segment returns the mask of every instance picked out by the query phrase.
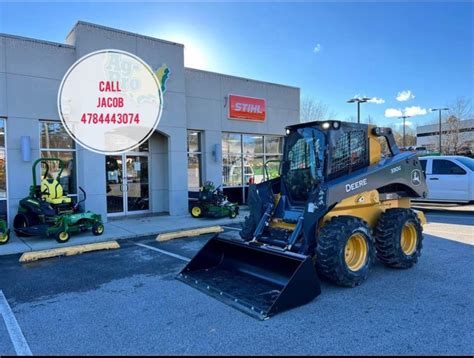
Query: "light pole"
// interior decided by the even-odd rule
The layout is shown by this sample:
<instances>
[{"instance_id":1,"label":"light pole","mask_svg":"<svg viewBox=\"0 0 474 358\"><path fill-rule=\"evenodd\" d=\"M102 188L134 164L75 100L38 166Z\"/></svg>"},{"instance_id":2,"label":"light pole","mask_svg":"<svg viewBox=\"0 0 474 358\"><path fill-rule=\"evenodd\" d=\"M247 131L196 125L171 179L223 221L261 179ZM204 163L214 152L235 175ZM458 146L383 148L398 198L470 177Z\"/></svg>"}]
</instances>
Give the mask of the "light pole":
<instances>
[{"instance_id":1,"label":"light pole","mask_svg":"<svg viewBox=\"0 0 474 358\"><path fill-rule=\"evenodd\" d=\"M446 111L450 109L448 108L440 108L434 109L435 108L431 109L432 113L434 111L438 111L439 113L439 149L439 155L443 154L442 153L441 137L442 137L441 119L441 111Z\"/></svg>"},{"instance_id":2,"label":"light pole","mask_svg":"<svg viewBox=\"0 0 474 358\"><path fill-rule=\"evenodd\" d=\"M367 102L372 98L363 97L361 98L353 98L347 101L347 103L357 103L357 113L358 123L360 123L360 103L363 103Z\"/></svg>"},{"instance_id":3,"label":"light pole","mask_svg":"<svg viewBox=\"0 0 474 358\"><path fill-rule=\"evenodd\" d=\"M405 135L405 122L406 118L410 118L411 116L404 115L397 118L403 118L403 145L404 149L406 148Z\"/></svg>"}]
</instances>

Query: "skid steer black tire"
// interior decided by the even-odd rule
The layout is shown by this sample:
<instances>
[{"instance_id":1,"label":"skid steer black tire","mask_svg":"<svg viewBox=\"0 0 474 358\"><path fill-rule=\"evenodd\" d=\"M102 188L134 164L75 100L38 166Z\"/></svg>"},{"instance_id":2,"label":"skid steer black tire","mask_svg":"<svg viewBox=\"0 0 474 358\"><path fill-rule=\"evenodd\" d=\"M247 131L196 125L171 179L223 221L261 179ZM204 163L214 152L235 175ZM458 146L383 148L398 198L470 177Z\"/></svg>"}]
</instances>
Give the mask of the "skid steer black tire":
<instances>
[{"instance_id":1,"label":"skid steer black tire","mask_svg":"<svg viewBox=\"0 0 474 358\"><path fill-rule=\"evenodd\" d=\"M374 253L373 240L371 230L367 223L359 218L351 216L339 216L333 218L323 226L319 233L317 242L316 253L316 268L321 278L341 286L350 287L354 287L360 284L367 279L369 271L374 260ZM355 237L363 246L365 242L365 259L362 260L357 270L351 270L346 262L346 246L350 238Z\"/></svg>"},{"instance_id":2,"label":"skid steer black tire","mask_svg":"<svg viewBox=\"0 0 474 358\"><path fill-rule=\"evenodd\" d=\"M249 241L253 239L253 235L255 231L256 227L256 223L254 218L251 214L247 216L246 215L244 223L242 224L242 228L240 232L239 233L242 239L246 241Z\"/></svg>"},{"instance_id":3,"label":"skid steer black tire","mask_svg":"<svg viewBox=\"0 0 474 358\"><path fill-rule=\"evenodd\" d=\"M417 215L412 209L394 208L385 211L380 217L375 230L375 238L376 256L386 266L398 268L409 268L416 264L421 254L423 236L422 233L423 228ZM414 230L412 234L416 233L416 241L408 252L404 252L402 244L402 234L403 230L406 225L412 225Z\"/></svg>"}]
</instances>

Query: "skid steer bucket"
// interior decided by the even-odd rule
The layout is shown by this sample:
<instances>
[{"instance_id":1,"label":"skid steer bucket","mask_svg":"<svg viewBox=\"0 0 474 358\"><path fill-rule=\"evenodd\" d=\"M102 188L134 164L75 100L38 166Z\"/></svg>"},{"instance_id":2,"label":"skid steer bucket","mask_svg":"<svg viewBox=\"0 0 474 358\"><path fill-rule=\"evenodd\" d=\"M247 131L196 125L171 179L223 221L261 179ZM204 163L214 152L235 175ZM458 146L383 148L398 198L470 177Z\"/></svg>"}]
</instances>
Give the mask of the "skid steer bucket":
<instances>
[{"instance_id":1,"label":"skid steer bucket","mask_svg":"<svg viewBox=\"0 0 474 358\"><path fill-rule=\"evenodd\" d=\"M207 243L179 274L178 279L223 302L235 308L256 318L263 320L279 312L307 303L320 294L320 284L311 257L256 245L235 239L222 238L217 235L211 239Z\"/></svg>"}]
</instances>

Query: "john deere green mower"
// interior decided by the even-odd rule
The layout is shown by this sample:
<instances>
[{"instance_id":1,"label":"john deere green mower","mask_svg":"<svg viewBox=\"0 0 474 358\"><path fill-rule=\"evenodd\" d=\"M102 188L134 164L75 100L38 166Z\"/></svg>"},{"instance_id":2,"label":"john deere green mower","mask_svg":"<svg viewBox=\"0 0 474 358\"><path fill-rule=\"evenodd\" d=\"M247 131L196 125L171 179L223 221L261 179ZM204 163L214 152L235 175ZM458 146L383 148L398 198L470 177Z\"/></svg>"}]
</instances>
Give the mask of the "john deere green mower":
<instances>
[{"instance_id":1,"label":"john deere green mower","mask_svg":"<svg viewBox=\"0 0 474 358\"><path fill-rule=\"evenodd\" d=\"M200 188L198 199L191 202L189 209L192 216L196 218L204 217L221 218L227 216L231 218L236 218L239 213L239 208L237 204L229 202L223 192L220 185L216 188L212 182L208 181Z\"/></svg>"},{"instance_id":2,"label":"john deere green mower","mask_svg":"<svg viewBox=\"0 0 474 358\"><path fill-rule=\"evenodd\" d=\"M80 189L83 195L83 199L74 203L71 197L68 197L60 183L61 175L64 169L64 163L61 159L55 158L40 158L33 163L32 170L32 184L30 188L29 196L21 200L19 205L18 212L14 219L14 227L15 233L19 236L39 236L54 237L58 242L63 243L68 241L71 233L75 233L84 231L91 230L94 235L101 235L104 231L104 226L102 222L101 215L83 209L81 204L85 202L86 198L86 193L81 187ZM37 185L37 174L36 169L39 163L45 166L45 171L42 177L40 185ZM56 175L51 175L49 163L59 163L59 169Z\"/></svg>"}]
</instances>

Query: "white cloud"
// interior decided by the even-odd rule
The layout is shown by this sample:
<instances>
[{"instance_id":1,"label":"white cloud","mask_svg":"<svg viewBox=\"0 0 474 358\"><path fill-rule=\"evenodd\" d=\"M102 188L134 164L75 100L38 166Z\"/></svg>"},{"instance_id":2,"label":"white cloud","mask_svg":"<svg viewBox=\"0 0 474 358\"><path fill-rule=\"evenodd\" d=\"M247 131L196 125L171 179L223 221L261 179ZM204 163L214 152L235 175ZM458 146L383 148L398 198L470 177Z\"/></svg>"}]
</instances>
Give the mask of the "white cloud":
<instances>
[{"instance_id":1,"label":"white cloud","mask_svg":"<svg viewBox=\"0 0 474 358\"><path fill-rule=\"evenodd\" d=\"M321 50L321 46L318 42L318 45L317 43L313 50L314 53L319 53Z\"/></svg>"},{"instance_id":2,"label":"white cloud","mask_svg":"<svg viewBox=\"0 0 474 358\"><path fill-rule=\"evenodd\" d=\"M404 111L405 115L408 116L416 116L425 115L427 114L427 110L418 106L412 106L410 107L406 107Z\"/></svg>"},{"instance_id":3,"label":"white cloud","mask_svg":"<svg viewBox=\"0 0 474 358\"><path fill-rule=\"evenodd\" d=\"M385 117L390 118L394 117L398 117L402 116L402 114L401 110L393 108L389 108L385 110Z\"/></svg>"},{"instance_id":4,"label":"white cloud","mask_svg":"<svg viewBox=\"0 0 474 358\"><path fill-rule=\"evenodd\" d=\"M368 101L368 102L377 104L381 104L385 103L385 100L381 98L374 97L369 100Z\"/></svg>"},{"instance_id":5,"label":"white cloud","mask_svg":"<svg viewBox=\"0 0 474 358\"><path fill-rule=\"evenodd\" d=\"M416 98L415 97L411 92L410 90L405 90L407 91L402 91L397 94L396 100L401 102L406 101L410 99Z\"/></svg>"},{"instance_id":6,"label":"white cloud","mask_svg":"<svg viewBox=\"0 0 474 358\"><path fill-rule=\"evenodd\" d=\"M428 111L425 109L418 106L413 106L409 107L405 107L402 111L401 109L389 108L385 110L385 117L390 118L396 117L400 117L404 115L409 117L426 115Z\"/></svg>"}]
</instances>

